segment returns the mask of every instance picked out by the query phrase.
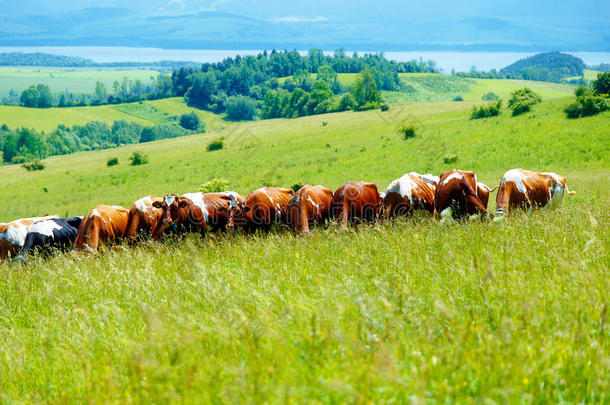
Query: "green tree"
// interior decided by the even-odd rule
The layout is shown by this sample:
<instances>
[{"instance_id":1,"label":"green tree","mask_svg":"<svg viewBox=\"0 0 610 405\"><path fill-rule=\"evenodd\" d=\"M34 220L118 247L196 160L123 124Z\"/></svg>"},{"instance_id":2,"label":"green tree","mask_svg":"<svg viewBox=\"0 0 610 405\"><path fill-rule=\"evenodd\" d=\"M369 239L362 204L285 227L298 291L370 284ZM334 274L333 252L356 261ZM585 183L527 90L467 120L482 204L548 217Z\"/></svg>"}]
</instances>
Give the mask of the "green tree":
<instances>
[{"instance_id":1,"label":"green tree","mask_svg":"<svg viewBox=\"0 0 610 405\"><path fill-rule=\"evenodd\" d=\"M27 107L33 108L38 107L38 103L40 96L40 94L36 86L31 86L25 90L21 93L20 102L22 106Z\"/></svg>"},{"instance_id":2,"label":"green tree","mask_svg":"<svg viewBox=\"0 0 610 405\"><path fill-rule=\"evenodd\" d=\"M97 81L95 87L95 99L100 102L105 101L107 98L107 92L106 87L104 83L100 81Z\"/></svg>"},{"instance_id":3,"label":"green tree","mask_svg":"<svg viewBox=\"0 0 610 405\"><path fill-rule=\"evenodd\" d=\"M605 72L603 73L599 73L595 81L593 81L592 86L595 92L600 95L610 96L610 72Z\"/></svg>"},{"instance_id":4,"label":"green tree","mask_svg":"<svg viewBox=\"0 0 610 405\"><path fill-rule=\"evenodd\" d=\"M194 112L192 111L189 113L181 114L179 122L182 127L189 130L196 131L200 128L201 122L198 115Z\"/></svg>"},{"instance_id":5,"label":"green tree","mask_svg":"<svg viewBox=\"0 0 610 405\"><path fill-rule=\"evenodd\" d=\"M188 90L185 97L188 105L191 106L195 106L201 108L208 108L213 102L212 96L217 92L218 85L218 81L213 70L209 72L200 72L194 73L191 77L192 86Z\"/></svg>"},{"instance_id":6,"label":"green tree","mask_svg":"<svg viewBox=\"0 0 610 405\"><path fill-rule=\"evenodd\" d=\"M242 120L252 120L256 117L257 113L257 105L255 100L247 96L232 96L227 99L226 107L227 117L231 120L237 121Z\"/></svg>"},{"instance_id":7,"label":"green tree","mask_svg":"<svg viewBox=\"0 0 610 405\"><path fill-rule=\"evenodd\" d=\"M366 69L361 72L359 77L357 77L352 87L351 91L356 102L356 106L358 109L369 108L378 108L381 100L377 87L374 76L369 69Z\"/></svg>"},{"instance_id":8,"label":"green tree","mask_svg":"<svg viewBox=\"0 0 610 405\"><path fill-rule=\"evenodd\" d=\"M39 95L38 104L38 108L48 108L53 106L53 96L48 85L43 84L39 84L38 83L37 88Z\"/></svg>"}]
</instances>

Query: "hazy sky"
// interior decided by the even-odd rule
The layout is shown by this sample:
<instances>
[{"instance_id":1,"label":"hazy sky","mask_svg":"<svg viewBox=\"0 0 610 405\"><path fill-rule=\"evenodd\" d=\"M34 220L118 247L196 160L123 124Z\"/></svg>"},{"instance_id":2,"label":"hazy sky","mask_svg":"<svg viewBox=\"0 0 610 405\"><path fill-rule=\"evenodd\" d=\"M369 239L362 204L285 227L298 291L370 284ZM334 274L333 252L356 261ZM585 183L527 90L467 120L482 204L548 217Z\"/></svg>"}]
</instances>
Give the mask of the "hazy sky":
<instances>
[{"instance_id":1,"label":"hazy sky","mask_svg":"<svg viewBox=\"0 0 610 405\"><path fill-rule=\"evenodd\" d=\"M562 0L507 0L499 2L474 0L451 1L439 0L433 2L396 0L384 1L334 0L336 1L320 0L281 2L274 0L111 0L0 0L0 12L16 15L39 14L54 14L77 10L88 7L116 7L125 8L148 15L153 14L179 14L206 11L230 12L260 19L268 19L293 22L299 19L314 21L333 20L398 19L429 18L501 17L509 18L530 17L539 18L545 16L568 21L574 16L589 18L593 20L608 19L610 15L610 1L582 0L578 2Z\"/></svg>"}]
</instances>

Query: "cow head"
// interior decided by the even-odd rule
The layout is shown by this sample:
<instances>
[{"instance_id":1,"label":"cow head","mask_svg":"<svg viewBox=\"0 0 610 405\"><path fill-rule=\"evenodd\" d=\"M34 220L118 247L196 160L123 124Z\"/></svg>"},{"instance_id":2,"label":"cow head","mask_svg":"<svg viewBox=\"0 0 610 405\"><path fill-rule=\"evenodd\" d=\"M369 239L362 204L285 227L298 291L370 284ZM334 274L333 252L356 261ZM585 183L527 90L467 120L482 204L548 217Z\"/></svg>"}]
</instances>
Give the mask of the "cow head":
<instances>
[{"instance_id":1,"label":"cow head","mask_svg":"<svg viewBox=\"0 0 610 405\"><path fill-rule=\"evenodd\" d=\"M244 203L237 201L230 201L227 205L221 208L221 210L226 212L228 217L227 227L237 231L239 226L244 226L246 223L246 213L250 211L250 207L249 207Z\"/></svg>"},{"instance_id":2,"label":"cow head","mask_svg":"<svg viewBox=\"0 0 610 405\"><path fill-rule=\"evenodd\" d=\"M167 227L172 226L180 217L181 209L187 206L188 202L186 198L180 197L175 194L169 194L164 196L162 201L156 201L152 203L153 207L162 209L163 211L161 216L162 226Z\"/></svg>"}]
</instances>

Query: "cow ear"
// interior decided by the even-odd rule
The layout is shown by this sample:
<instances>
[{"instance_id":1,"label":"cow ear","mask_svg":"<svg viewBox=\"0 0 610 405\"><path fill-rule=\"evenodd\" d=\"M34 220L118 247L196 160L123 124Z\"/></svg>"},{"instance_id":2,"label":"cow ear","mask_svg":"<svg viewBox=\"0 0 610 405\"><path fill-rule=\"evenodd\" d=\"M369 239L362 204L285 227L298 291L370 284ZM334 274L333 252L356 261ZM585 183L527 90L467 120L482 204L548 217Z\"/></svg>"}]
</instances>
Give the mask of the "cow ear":
<instances>
[{"instance_id":1,"label":"cow ear","mask_svg":"<svg viewBox=\"0 0 610 405\"><path fill-rule=\"evenodd\" d=\"M152 204L153 207L158 208L162 208L162 202L158 201L154 201Z\"/></svg>"},{"instance_id":2,"label":"cow ear","mask_svg":"<svg viewBox=\"0 0 610 405\"><path fill-rule=\"evenodd\" d=\"M225 205L221 205L219 208L219 211L222 212L227 213L229 210L229 204Z\"/></svg>"},{"instance_id":3,"label":"cow ear","mask_svg":"<svg viewBox=\"0 0 610 405\"><path fill-rule=\"evenodd\" d=\"M179 207L182 208L186 207L188 204L186 200L182 199L179 202Z\"/></svg>"}]
</instances>

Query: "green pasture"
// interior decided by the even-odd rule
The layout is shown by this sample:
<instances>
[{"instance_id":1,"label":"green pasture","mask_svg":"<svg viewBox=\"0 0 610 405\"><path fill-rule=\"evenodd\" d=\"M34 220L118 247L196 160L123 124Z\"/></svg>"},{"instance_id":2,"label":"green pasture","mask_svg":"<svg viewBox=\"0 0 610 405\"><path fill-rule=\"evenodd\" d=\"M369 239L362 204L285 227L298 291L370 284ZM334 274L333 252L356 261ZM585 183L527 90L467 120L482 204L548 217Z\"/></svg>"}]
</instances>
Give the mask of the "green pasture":
<instances>
[{"instance_id":1,"label":"green pasture","mask_svg":"<svg viewBox=\"0 0 610 405\"><path fill-rule=\"evenodd\" d=\"M292 119L267 120L238 124L204 134L107 150L49 158L43 171L29 172L17 165L0 167L0 221L39 214L83 215L99 203L128 205L144 195L197 191L201 183L213 178L227 179L231 188L243 194L264 185L322 184L334 189L349 180L373 180L383 191L389 182L409 171L440 173L453 167L476 170L480 181L496 186L505 170L517 167L562 173L576 196L566 196L560 210L515 214L502 222L482 221L442 224L426 214L348 230L316 228L311 237L296 237L279 227L268 235L210 235L203 241L196 236L107 250L94 257L62 255L46 260L37 257L24 264L0 262L0 402L9 403L606 403L610 402L610 344L609 211L610 113L569 121L562 111L572 98L546 99L530 113L514 118L505 109L499 117L470 121L471 101L391 105L390 111L347 112ZM135 150L149 154L150 164L130 167L127 159ZM416 137L405 141L396 130L405 123L416 126ZM225 148L207 153L206 144L222 136ZM106 167L108 157L119 157L119 166ZM447 166L442 160L457 155L458 161Z\"/></svg>"}]
</instances>

